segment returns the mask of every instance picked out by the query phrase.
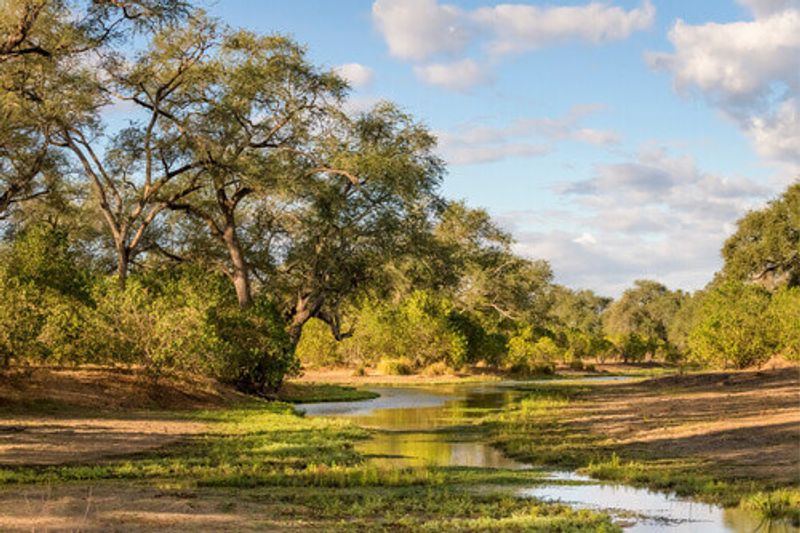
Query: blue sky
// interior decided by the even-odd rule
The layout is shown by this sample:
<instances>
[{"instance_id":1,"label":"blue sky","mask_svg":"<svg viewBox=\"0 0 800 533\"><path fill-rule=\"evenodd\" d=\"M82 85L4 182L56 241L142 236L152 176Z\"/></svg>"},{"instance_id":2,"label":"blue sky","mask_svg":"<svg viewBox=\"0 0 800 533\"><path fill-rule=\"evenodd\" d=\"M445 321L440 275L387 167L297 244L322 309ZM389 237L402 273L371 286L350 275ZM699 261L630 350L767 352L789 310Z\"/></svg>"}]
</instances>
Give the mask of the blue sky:
<instances>
[{"instance_id":1,"label":"blue sky","mask_svg":"<svg viewBox=\"0 0 800 533\"><path fill-rule=\"evenodd\" d=\"M551 261L558 282L615 296L636 278L656 278L673 288L700 289L720 265L719 248L741 214L775 196L800 175L800 0L674 1L561 2L469 0L292 0L206 0L207 10L230 24L266 33L287 33L308 46L312 61L338 70L353 83L352 108L361 109L382 98L394 101L424 122L439 136L441 153L450 164L443 188L447 196L487 210L517 238L519 253Z\"/></svg>"}]
</instances>

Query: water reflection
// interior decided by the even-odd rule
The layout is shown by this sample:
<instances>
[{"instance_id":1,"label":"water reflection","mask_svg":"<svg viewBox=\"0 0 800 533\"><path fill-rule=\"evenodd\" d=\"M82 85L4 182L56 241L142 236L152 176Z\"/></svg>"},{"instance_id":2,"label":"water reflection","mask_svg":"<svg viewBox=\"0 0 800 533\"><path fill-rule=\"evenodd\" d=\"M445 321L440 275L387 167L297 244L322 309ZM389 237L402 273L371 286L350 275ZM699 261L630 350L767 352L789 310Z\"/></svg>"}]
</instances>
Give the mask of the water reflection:
<instances>
[{"instance_id":1,"label":"water reflection","mask_svg":"<svg viewBox=\"0 0 800 533\"><path fill-rule=\"evenodd\" d=\"M512 469L525 469L533 467L503 456L499 451L476 439L476 435L468 429L474 419L494 410L500 410L524 393L511 388L509 383L494 383L428 387L377 387L369 389L381 394L377 399L355 402L309 404L300 407L309 416L332 416L349 420L358 425L376 430L373 438L359 443L358 450L375 463L394 466L461 466ZM780 533L800 530L786 524L764 525L752 514L740 509L725 509L678 498L673 495L620 485L602 484L573 472L549 472L543 484L521 491L520 496L560 501L575 507L608 509L634 532L703 532L750 533L754 531Z\"/></svg>"}]
</instances>

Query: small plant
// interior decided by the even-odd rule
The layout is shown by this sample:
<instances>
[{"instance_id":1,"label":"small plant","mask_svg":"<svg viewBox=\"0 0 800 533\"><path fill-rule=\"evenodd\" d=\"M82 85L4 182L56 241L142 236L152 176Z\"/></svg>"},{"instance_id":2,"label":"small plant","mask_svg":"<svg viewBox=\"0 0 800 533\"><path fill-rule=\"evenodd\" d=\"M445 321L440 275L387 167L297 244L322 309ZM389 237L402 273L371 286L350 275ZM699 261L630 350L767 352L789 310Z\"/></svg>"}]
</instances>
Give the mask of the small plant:
<instances>
[{"instance_id":1,"label":"small plant","mask_svg":"<svg viewBox=\"0 0 800 533\"><path fill-rule=\"evenodd\" d=\"M450 372L450 368L443 362L438 362L431 364L424 368L421 373L427 376L440 376L448 374Z\"/></svg>"},{"instance_id":2,"label":"small plant","mask_svg":"<svg viewBox=\"0 0 800 533\"><path fill-rule=\"evenodd\" d=\"M782 489L771 492L759 492L742 500L741 505L743 508L754 511L767 520L788 519L794 527L800 527L800 490Z\"/></svg>"},{"instance_id":3,"label":"small plant","mask_svg":"<svg viewBox=\"0 0 800 533\"><path fill-rule=\"evenodd\" d=\"M409 375L413 374L413 364L410 359L404 358L398 358L396 359L384 359L380 361L377 366L377 370L384 375Z\"/></svg>"}]
</instances>

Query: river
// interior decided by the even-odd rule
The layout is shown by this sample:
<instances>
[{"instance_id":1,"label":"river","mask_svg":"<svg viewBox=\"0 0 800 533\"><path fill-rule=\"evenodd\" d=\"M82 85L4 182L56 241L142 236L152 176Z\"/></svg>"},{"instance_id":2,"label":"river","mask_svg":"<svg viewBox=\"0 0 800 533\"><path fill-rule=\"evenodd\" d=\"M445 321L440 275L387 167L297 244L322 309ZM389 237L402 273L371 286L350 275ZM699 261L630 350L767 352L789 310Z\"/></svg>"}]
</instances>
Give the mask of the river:
<instances>
[{"instance_id":1,"label":"river","mask_svg":"<svg viewBox=\"0 0 800 533\"><path fill-rule=\"evenodd\" d=\"M381 396L369 401L305 404L299 408L309 416L335 417L350 420L356 425L374 430L372 438L361 442L357 449L374 463L401 466L454 466L505 469L533 469L537 467L511 459L480 439L480 434L469 430L469 426L476 418L504 408L524 393L514 390L513 383L480 383L472 384L402 387L368 387ZM753 514L737 508L729 509L677 497L672 494L623 485L599 482L573 472L560 470L543 470L542 482L519 491L517 495L548 501L559 501L574 507L604 510L617 517L629 532L659 532L750 533L755 531L785 533L799 530L784 524L764 524Z\"/></svg>"}]
</instances>

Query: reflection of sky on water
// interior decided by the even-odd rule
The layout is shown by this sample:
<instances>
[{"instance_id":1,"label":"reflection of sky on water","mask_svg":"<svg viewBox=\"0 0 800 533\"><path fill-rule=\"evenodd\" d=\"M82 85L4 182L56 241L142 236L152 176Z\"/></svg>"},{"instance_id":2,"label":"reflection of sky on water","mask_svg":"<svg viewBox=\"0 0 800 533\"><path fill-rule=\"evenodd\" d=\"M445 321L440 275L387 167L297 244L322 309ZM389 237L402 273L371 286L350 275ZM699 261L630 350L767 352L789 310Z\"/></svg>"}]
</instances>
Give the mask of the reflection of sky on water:
<instances>
[{"instance_id":1,"label":"reflection of sky on water","mask_svg":"<svg viewBox=\"0 0 800 533\"><path fill-rule=\"evenodd\" d=\"M309 416L333 416L351 421L359 426L382 430L369 439L357 444L357 449L375 463L390 466L458 466L515 469L526 469L532 467L506 457L496 449L483 442L471 440L474 435L457 431L437 432L431 430L469 424L474 417L485 413L487 409L501 409L522 393L509 388L510 383L479 384L427 387L379 387L369 388L382 396L371 400L352 402L307 404L299 408ZM684 500L669 494L619 485L601 484L587 477L568 471L549 472L544 484L520 491L520 495L545 500L555 500L580 508L609 509L618 513L621 521L632 524L628 531L634 532L703 533L752 533L785 533L798 530L787 525L763 526L753 514L737 509L730 509ZM612 380L625 379L617 376L605 376L598 379ZM639 515L630 519L625 513Z\"/></svg>"},{"instance_id":2,"label":"reflection of sky on water","mask_svg":"<svg viewBox=\"0 0 800 533\"><path fill-rule=\"evenodd\" d=\"M600 484L585 477L574 475L553 477L575 481L583 480L586 484L572 485L543 485L521 491L521 496L532 497L548 501L559 501L574 507L583 508L605 509L635 513L642 516L627 531L639 533L652 532L689 533L701 532L708 533L770 531L774 533L791 531L790 527L775 527L758 529L761 524L759 520L751 514L737 509L725 509L721 507L681 499L671 495L622 485Z\"/></svg>"}]
</instances>

